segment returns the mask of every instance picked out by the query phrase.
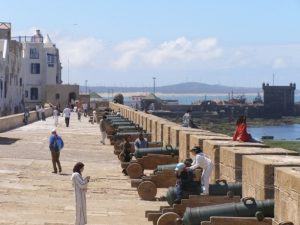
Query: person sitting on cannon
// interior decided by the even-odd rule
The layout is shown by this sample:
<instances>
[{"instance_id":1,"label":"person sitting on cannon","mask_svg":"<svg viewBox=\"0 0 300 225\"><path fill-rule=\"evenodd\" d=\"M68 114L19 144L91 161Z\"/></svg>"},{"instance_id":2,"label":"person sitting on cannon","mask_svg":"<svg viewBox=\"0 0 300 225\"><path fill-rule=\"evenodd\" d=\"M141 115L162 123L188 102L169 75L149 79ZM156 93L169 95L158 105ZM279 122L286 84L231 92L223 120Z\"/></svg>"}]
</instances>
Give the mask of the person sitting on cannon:
<instances>
[{"instance_id":1,"label":"person sitting on cannon","mask_svg":"<svg viewBox=\"0 0 300 225\"><path fill-rule=\"evenodd\" d=\"M184 163L179 163L176 165L175 172L177 180L176 181L176 198L174 202L174 203L179 204L181 201L181 199L187 198L190 193L194 192L195 190L193 191L193 187L195 187L194 182L194 176L193 171L187 169L190 165L191 167L191 161L187 159Z\"/></svg>"},{"instance_id":2,"label":"person sitting on cannon","mask_svg":"<svg viewBox=\"0 0 300 225\"><path fill-rule=\"evenodd\" d=\"M201 189L202 195L208 195L209 193L209 178L212 172L213 168L213 164L212 162L199 146L195 146L190 150L192 155L196 157L195 158L191 166L187 168L188 171L197 169L198 167L202 168L201 183Z\"/></svg>"},{"instance_id":3,"label":"person sitting on cannon","mask_svg":"<svg viewBox=\"0 0 300 225\"><path fill-rule=\"evenodd\" d=\"M139 149L140 148L148 148L148 142L146 138L145 139L143 133L140 133L138 138L135 140L134 145L135 150Z\"/></svg>"}]
</instances>

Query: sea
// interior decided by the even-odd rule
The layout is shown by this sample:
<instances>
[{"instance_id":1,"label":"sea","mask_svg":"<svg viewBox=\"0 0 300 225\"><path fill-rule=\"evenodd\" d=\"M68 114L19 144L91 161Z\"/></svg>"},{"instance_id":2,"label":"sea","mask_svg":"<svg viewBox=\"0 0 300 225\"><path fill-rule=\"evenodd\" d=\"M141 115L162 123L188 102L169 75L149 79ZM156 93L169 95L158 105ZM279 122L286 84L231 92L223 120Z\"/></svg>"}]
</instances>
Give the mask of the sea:
<instances>
[{"instance_id":1,"label":"sea","mask_svg":"<svg viewBox=\"0 0 300 225\"><path fill-rule=\"evenodd\" d=\"M180 104L187 105L193 104L191 103L198 101L210 100L217 101L221 101L228 100L229 98L228 94L206 94L208 95L202 94L196 95L190 94L157 94L157 98L158 97L164 100L178 100L179 105ZM247 100L245 101L249 102L252 102L258 94L244 94ZM130 102L131 100L131 96L133 95L124 95L124 101L126 102ZM295 102L300 102L300 95L295 95ZM107 96L107 95L103 95L101 96L109 100L112 100L112 96ZM234 95L234 97L242 96L237 94L238 95ZM263 95L260 96L263 98Z\"/></svg>"}]
</instances>

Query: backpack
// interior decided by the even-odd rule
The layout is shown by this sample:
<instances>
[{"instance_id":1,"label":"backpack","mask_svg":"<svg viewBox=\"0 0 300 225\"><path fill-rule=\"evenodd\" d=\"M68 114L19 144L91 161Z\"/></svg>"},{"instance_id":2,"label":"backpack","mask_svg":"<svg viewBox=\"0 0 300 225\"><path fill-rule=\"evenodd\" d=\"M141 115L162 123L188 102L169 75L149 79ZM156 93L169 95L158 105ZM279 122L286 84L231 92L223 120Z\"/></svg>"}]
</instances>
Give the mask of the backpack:
<instances>
[{"instance_id":1,"label":"backpack","mask_svg":"<svg viewBox=\"0 0 300 225\"><path fill-rule=\"evenodd\" d=\"M58 136L54 138L53 142L52 147L54 150L54 151L58 151L62 150L62 149L64 146L64 144L62 140L59 136Z\"/></svg>"}]
</instances>

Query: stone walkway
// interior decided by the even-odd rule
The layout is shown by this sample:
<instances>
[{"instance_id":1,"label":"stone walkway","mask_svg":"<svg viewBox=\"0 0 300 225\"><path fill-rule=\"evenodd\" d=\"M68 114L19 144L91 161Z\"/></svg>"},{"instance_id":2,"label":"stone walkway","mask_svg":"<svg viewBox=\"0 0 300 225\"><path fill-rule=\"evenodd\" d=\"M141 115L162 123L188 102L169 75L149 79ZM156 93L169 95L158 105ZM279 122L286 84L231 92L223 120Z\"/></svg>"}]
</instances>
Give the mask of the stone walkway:
<instances>
[{"instance_id":1,"label":"stone walkway","mask_svg":"<svg viewBox=\"0 0 300 225\"><path fill-rule=\"evenodd\" d=\"M144 216L146 210L154 210L167 203L144 201L140 200L136 190L130 186L130 180L122 174L120 164L113 152L113 147L109 145L100 145L98 125L90 125L85 117L80 123L73 113L69 128L65 127L61 116L58 132L64 140L65 146L61 154L61 162L63 169L63 175L51 174L52 166L50 153L48 147L48 138L54 125L53 118L48 118L46 122L41 121L4 133L0 133L0 225L59 225L74 224L75 207L73 190L70 178L73 166L78 161L82 161L85 165L84 175L91 175L91 181L88 188L87 199L88 224L139 225L150 224Z\"/></svg>"}]
</instances>

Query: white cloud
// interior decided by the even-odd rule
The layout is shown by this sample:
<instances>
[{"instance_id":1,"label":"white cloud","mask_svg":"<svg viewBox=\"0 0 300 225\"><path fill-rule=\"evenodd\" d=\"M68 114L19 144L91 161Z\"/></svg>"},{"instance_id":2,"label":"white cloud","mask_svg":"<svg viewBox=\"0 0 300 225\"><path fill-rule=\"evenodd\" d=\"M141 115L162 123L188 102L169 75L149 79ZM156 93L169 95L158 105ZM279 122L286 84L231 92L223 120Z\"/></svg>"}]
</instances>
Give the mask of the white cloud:
<instances>
[{"instance_id":1,"label":"white cloud","mask_svg":"<svg viewBox=\"0 0 300 225\"><path fill-rule=\"evenodd\" d=\"M115 47L115 51L119 54L118 59L112 62L112 66L117 69L122 69L120 70L126 69L134 63L136 63L138 57L139 58L143 54L144 50L148 47L149 43L148 39L142 38L138 39L129 41L126 41L120 44Z\"/></svg>"},{"instance_id":2,"label":"white cloud","mask_svg":"<svg viewBox=\"0 0 300 225\"><path fill-rule=\"evenodd\" d=\"M222 49L218 47L216 38L210 38L199 40L189 40L184 37L180 37L173 41L165 42L161 44L158 48L152 50L145 54L144 61L149 64L158 65L171 60L188 61L197 60L204 61L217 58L222 55Z\"/></svg>"},{"instance_id":3,"label":"white cloud","mask_svg":"<svg viewBox=\"0 0 300 225\"><path fill-rule=\"evenodd\" d=\"M66 61L64 63L65 65L67 61L69 58L69 61L72 66L72 68L83 68L88 66L97 67L99 59L99 55L100 55L103 49L103 44L102 40L91 37L87 37L89 38L80 38L76 39L68 38L58 39L56 42L58 48L59 48L61 56L62 61ZM55 40L51 41L55 42Z\"/></svg>"},{"instance_id":4,"label":"white cloud","mask_svg":"<svg viewBox=\"0 0 300 225\"><path fill-rule=\"evenodd\" d=\"M181 37L171 41L164 42L157 46L153 46L148 39L143 38L130 41L126 41L122 43L115 48L115 51L120 55L112 64L115 69L127 69L131 66L148 66L146 67L158 66L164 63L169 63L175 60L177 64L177 62L189 62L195 60L205 61L214 59L219 58L222 54L222 49L218 46L216 38L210 38L199 40L190 40L184 37Z\"/></svg>"},{"instance_id":5,"label":"white cloud","mask_svg":"<svg viewBox=\"0 0 300 225\"><path fill-rule=\"evenodd\" d=\"M287 67L288 66L284 59L282 58L276 58L273 62L273 69L282 69Z\"/></svg>"}]
</instances>

